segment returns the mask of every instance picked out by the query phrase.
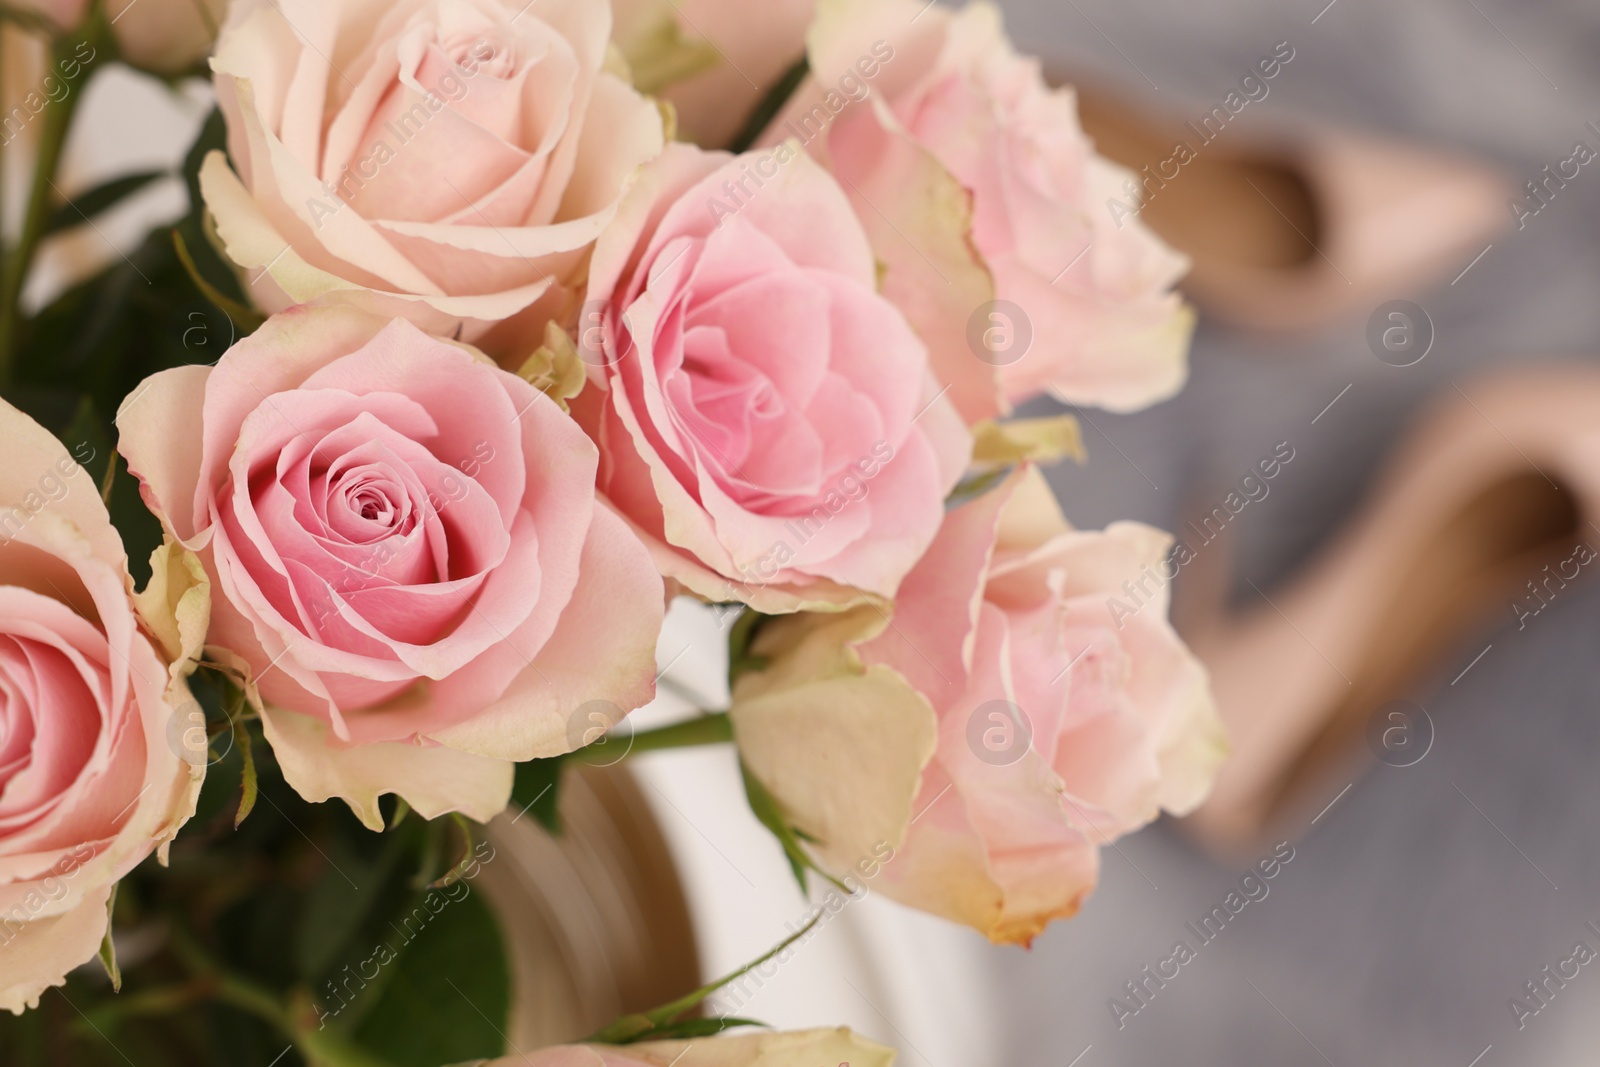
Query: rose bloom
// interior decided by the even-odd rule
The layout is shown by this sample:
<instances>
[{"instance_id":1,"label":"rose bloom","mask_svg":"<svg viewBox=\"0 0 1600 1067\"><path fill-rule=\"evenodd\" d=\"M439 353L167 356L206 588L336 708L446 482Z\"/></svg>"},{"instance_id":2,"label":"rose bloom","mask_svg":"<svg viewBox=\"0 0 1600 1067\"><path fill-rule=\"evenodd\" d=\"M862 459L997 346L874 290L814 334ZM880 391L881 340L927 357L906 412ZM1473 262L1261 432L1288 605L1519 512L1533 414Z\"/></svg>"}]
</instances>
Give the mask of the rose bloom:
<instances>
[{"instance_id":1,"label":"rose bloom","mask_svg":"<svg viewBox=\"0 0 1600 1067\"><path fill-rule=\"evenodd\" d=\"M142 69L166 73L182 71L199 63L208 54L226 14L228 0L125 0L107 0L106 10L116 36L121 58Z\"/></svg>"},{"instance_id":2,"label":"rose bloom","mask_svg":"<svg viewBox=\"0 0 1600 1067\"><path fill-rule=\"evenodd\" d=\"M596 248L577 338L596 384L578 398L573 410L602 448L600 488L643 536L661 572L679 588L712 601L739 600L771 614L889 596L935 535L945 499L971 451L966 429L928 375L926 350L898 311L875 291L872 251L840 188L824 170L791 147L737 157L675 145L649 167Z\"/></svg>"},{"instance_id":3,"label":"rose bloom","mask_svg":"<svg viewBox=\"0 0 1600 1067\"><path fill-rule=\"evenodd\" d=\"M105 11L116 39L120 58L139 68L164 74L177 74L193 66L207 55L225 13L227 0L106 0ZM89 0L23 0L21 6L36 10L64 29L72 30L82 23L90 7Z\"/></svg>"},{"instance_id":4,"label":"rose bloom","mask_svg":"<svg viewBox=\"0 0 1600 1067\"><path fill-rule=\"evenodd\" d=\"M690 1040L652 1041L620 1046L559 1046L485 1063L482 1067L671 1067L681 1063L685 1067L816 1067L820 1065L847 1064L851 1067L892 1067L896 1056L893 1050L864 1039L844 1028L789 1032L769 1032Z\"/></svg>"},{"instance_id":5,"label":"rose bloom","mask_svg":"<svg viewBox=\"0 0 1600 1067\"><path fill-rule=\"evenodd\" d=\"M269 311L322 298L408 318L428 332L470 342L518 364L536 344L545 319L571 295L565 287L611 216L631 174L663 147L659 108L607 69L609 6L596 0L401 0L376 7L347 0L240 0L233 4L212 64L237 176L219 152L206 159L200 176L204 195L230 257L245 271L251 296Z\"/></svg>"},{"instance_id":6,"label":"rose bloom","mask_svg":"<svg viewBox=\"0 0 1600 1067\"><path fill-rule=\"evenodd\" d=\"M235 655L260 689L266 735L290 784L312 802L342 796L369 826L381 827L378 794L396 792L427 818L454 809L485 821L505 807L515 762L569 751L568 715L588 701L608 701L627 711L653 696L654 648L663 613L662 582L626 525L594 499L595 447L555 402L473 350L427 336L403 320L385 320L350 307L284 311L225 353L214 368L193 365L156 374L125 401L118 415L120 447L149 504L173 537L198 553L217 593L210 644Z\"/></svg>"},{"instance_id":7,"label":"rose bloom","mask_svg":"<svg viewBox=\"0 0 1600 1067\"><path fill-rule=\"evenodd\" d=\"M675 107L680 139L708 147L725 147L742 130L753 111L794 65L805 57L805 33L812 20L817 0L764 0L757 15L746 0L611 0L615 23L613 36L634 65L636 80L659 70L671 74L659 95Z\"/></svg>"},{"instance_id":8,"label":"rose bloom","mask_svg":"<svg viewBox=\"0 0 1600 1067\"><path fill-rule=\"evenodd\" d=\"M1053 919L1073 916L1097 881L1099 846L1154 819L1160 811L1184 814L1203 800L1225 748L1203 668L1169 627L1164 586L1150 591L1146 568L1158 572L1172 540L1158 530L1124 521L1097 532L1070 529L1036 468L1023 468L985 496L953 510L931 549L903 584L890 625L869 609L834 617L773 620L760 630L752 651L771 660L764 672L741 676L733 694L734 728L743 758L831 869L845 870L883 841L897 850L873 887L908 904L972 926L998 942L1027 942ZM1149 599L1136 612L1125 604L1123 582L1142 580Z\"/></svg>"},{"instance_id":9,"label":"rose bloom","mask_svg":"<svg viewBox=\"0 0 1600 1067\"><path fill-rule=\"evenodd\" d=\"M50 433L5 402L0 403L0 644L0 1008L20 1013L73 968L95 957L106 931L110 887L153 851L162 850L194 811L206 761L204 734L186 736L186 729L204 721L185 684L198 656L207 624L207 593L190 561L167 546L152 558L154 577L145 593L133 598L124 549L91 478Z\"/></svg>"},{"instance_id":10,"label":"rose bloom","mask_svg":"<svg viewBox=\"0 0 1600 1067\"><path fill-rule=\"evenodd\" d=\"M1080 127L1073 92L1046 88L1037 59L1017 55L1004 34L998 9L979 1L957 11L912 0L847 0L823 7L808 39L813 82L790 103L766 139L801 138L843 179L886 267L885 289L929 340L936 371L969 421L992 417L1047 390L1068 402L1127 412L1172 396L1183 385L1193 314L1171 290L1188 263L1135 218L1116 222L1106 206L1132 174L1098 155ZM872 93L868 103L848 104L864 85Z\"/></svg>"}]
</instances>

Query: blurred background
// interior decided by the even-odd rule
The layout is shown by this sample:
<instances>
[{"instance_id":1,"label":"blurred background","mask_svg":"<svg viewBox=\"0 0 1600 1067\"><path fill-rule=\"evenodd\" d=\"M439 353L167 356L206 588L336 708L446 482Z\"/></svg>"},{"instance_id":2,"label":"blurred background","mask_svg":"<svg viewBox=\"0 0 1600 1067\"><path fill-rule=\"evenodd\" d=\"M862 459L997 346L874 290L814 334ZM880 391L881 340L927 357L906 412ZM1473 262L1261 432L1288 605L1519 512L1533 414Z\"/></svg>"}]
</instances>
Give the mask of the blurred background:
<instances>
[{"instance_id":1,"label":"blurred background","mask_svg":"<svg viewBox=\"0 0 1600 1067\"><path fill-rule=\"evenodd\" d=\"M1202 305L1185 392L1140 414L1080 413L1090 462L1051 475L1068 517L1085 528L1131 517L1173 530L1205 511L1282 442L1295 452L1261 496L1231 518L1226 539L1174 582L1179 605L1237 613L1263 610L1343 537L1406 437L1439 402L1457 405L1489 375L1553 364L1592 365L1600 343L1600 167L1584 167L1536 202L1526 187L1585 143L1600 150L1600 7L1591 2L1474 0L1002 0L1012 39L1043 57L1052 77L1091 87L1106 150L1170 143L1173 129L1214 109L1283 41L1294 53L1193 165L1152 201L1225 294L1240 265L1303 278L1272 299ZM1591 828L1600 809L1600 591L1580 579L1520 628L1512 594L1459 618L1438 652L1391 694L1426 710L1432 738L1421 759L1380 761L1356 736L1254 842L1203 845L1185 825L1165 821L1104 850L1102 884L1075 921L1053 925L1029 950L992 947L976 934L869 897L846 904L785 961L714 1005L785 1026L846 1023L901 1050L906 1067L1013 1064L1089 1067L1160 1064L1591 1064L1600 1034L1600 967L1572 963L1579 942L1599 952L1600 858ZM645 755L636 766L686 882L705 975L722 973L757 955L809 916L776 847L746 809L731 751L697 750ZM119 174L171 163L211 106L203 88L175 96L145 82L110 74L95 81L68 157L69 195ZM711 612L676 606L660 658L674 691L638 716L641 724L724 702L725 636ZM56 240L45 290L132 245L155 215L182 212L181 185L159 182L98 224ZM1144 978L1189 933L1281 840L1294 856L1170 981ZM1432 338L1413 363L1371 340L1394 301L1408 301L1406 326ZM1600 470L1600 448L1571 417L1574 469ZM1237 156L1271 162L1221 173L1210 165ZM1391 506L1393 529L1431 543ZM1518 221L1511 200L1541 209Z\"/></svg>"}]
</instances>

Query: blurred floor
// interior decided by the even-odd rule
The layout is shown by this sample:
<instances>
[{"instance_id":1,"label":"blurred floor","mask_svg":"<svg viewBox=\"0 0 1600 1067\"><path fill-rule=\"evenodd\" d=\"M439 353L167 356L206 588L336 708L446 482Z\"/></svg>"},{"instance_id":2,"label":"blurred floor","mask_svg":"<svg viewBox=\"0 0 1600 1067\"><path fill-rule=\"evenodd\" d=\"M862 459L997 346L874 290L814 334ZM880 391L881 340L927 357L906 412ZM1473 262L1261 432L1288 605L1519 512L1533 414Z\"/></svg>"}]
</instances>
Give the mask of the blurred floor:
<instances>
[{"instance_id":1,"label":"blurred floor","mask_svg":"<svg viewBox=\"0 0 1600 1067\"><path fill-rule=\"evenodd\" d=\"M1593 845L1600 760L1600 590L1578 591L1518 633L1510 606L1421 691L1438 731L1432 752L1414 768L1375 767L1295 841L1296 857L1221 935L1119 1027L1108 1001L1136 979L1223 898L1247 867L1212 863L1167 824L1106 850L1104 882L1076 922L1055 926L1028 952L994 949L983 957L1003 1006L1006 1044L985 1062L1091 1067L1120 1064L1577 1064L1594 1062L1600 1035L1600 966L1585 966L1562 987L1548 982L1547 1007L1518 1021L1509 1005L1546 966L1557 967L1581 940L1600 953L1600 858ZM1421 363L1401 370L1377 361L1364 339L1368 311L1301 339L1261 339L1200 326L1188 389L1174 401L1129 417L1090 413L1084 430L1092 461L1053 478L1070 519L1087 527L1130 516L1174 529L1186 506L1221 494L1279 441L1292 443L1297 458L1236 522L1234 596L1241 601L1285 579L1351 515L1380 463L1421 407L1486 371L1539 362L1595 360L1600 344L1600 173L1586 170L1520 231L1510 228L1456 281L1389 295L1422 304L1437 328L1434 348ZM1288 39L1297 57L1241 119L1269 127L1305 116L1448 147L1498 162L1521 184L1568 155L1600 113L1600 8L1592 3L1517 4L1511 0L1308 0L1011 0L1005 4L1011 34L1027 48L1176 108L1223 97L1255 58ZM947 1059L927 1048L904 1062L944 1067ZM1493 648L1452 686L1451 681L1491 642Z\"/></svg>"}]
</instances>

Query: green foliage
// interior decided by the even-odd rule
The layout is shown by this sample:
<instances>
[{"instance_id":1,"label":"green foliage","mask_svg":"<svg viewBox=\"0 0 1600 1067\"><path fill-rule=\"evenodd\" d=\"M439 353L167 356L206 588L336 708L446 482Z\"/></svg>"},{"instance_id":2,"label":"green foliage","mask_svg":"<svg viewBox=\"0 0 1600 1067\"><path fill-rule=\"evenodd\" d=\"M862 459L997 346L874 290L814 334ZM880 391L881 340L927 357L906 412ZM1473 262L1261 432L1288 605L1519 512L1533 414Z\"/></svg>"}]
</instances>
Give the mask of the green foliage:
<instances>
[{"instance_id":1,"label":"green foliage","mask_svg":"<svg viewBox=\"0 0 1600 1067\"><path fill-rule=\"evenodd\" d=\"M501 1054L505 1049L504 1028L509 1005L509 969L496 920L479 894L470 891L454 901L452 893L435 890L432 894L449 902L400 954L382 995L355 1034L359 1041L398 1067L430 1067ZM466 883L456 883L451 890L468 890Z\"/></svg>"},{"instance_id":2,"label":"green foliage","mask_svg":"<svg viewBox=\"0 0 1600 1067\"><path fill-rule=\"evenodd\" d=\"M560 835L562 828L558 806L561 774L566 760L565 755L543 759L536 759L517 764L512 797L513 806L533 817L550 833Z\"/></svg>"},{"instance_id":3,"label":"green foliage","mask_svg":"<svg viewBox=\"0 0 1600 1067\"><path fill-rule=\"evenodd\" d=\"M729 631L729 681L730 689L744 673L764 669L767 665L767 658L750 653L750 649L760 628L771 618L747 607L737 617Z\"/></svg>"},{"instance_id":4,"label":"green foliage","mask_svg":"<svg viewBox=\"0 0 1600 1067\"><path fill-rule=\"evenodd\" d=\"M168 175L166 171L155 170L139 172L116 178L88 190L55 208L44 224L45 235L91 222L95 217L113 208L154 181Z\"/></svg>"}]
</instances>

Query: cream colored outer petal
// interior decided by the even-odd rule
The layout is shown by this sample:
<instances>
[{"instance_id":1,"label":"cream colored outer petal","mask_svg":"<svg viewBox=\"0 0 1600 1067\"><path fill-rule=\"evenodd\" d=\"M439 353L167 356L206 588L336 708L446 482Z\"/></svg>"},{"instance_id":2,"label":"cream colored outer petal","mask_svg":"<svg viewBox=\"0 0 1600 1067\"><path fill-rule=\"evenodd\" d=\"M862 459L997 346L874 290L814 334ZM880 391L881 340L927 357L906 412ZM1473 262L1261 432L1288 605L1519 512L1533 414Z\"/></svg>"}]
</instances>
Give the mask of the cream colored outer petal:
<instances>
[{"instance_id":1,"label":"cream colored outer petal","mask_svg":"<svg viewBox=\"0 0 1600 1067\"><path fill-rule=\"evenodd\" d=\"M107 926L107 902L111 888L107 886L85 896L79 905L63 914L28 922L15 929L5 928L6 937L0 939L0 1009L17 1014L38 1006L40 995L49 987L64 985L68 971L94 958L103 940Z\"/></svg>"},{"instance_id":2,"label":"cream colored outer petal","mask_svg":"<svg viewBox=\"0 0 1600 1067\"><path fill-rule=\"evenodd\" d=\"M996 944L1027 944L1054 920L1073 917L1098 881L1099 853L1097 842L1086 836L1080 847L1071 849L1059 857L1064 874L1054 885L1054 892L1032 892L1023 900L1015 899L1013 888L1000 884L983 840L969 820L965 802L954 790L940 786L924 812L920 809L906 845L884 869L874 887L903 904L972 927Z\"/></svg>"},{"instance_id":3,"label":"cream colored outer petal","mask_svg":"<svg viewBox=\"0 0 1600 1067\"><path fill-rule=\"evenodd\" d=\"M288 784L309 802L318 803L337 797L345 801L365 826L379 832L384 825L378 801L385 792L398 795L427 820L454 811L485 823L501 812L509 802L514 774L514 764L443 747L390 742L342 748L333 742L331 727L315 718L268 706L261 713L264 732Z\"/></svg>"},{"instance_id":4,"label":"cream colored outer petal","mask_svg":"<svg viewBox=\"0 0 1600 1067\"><path fill-rule=\"evenodd\" d=\"M1029 552L1049 543L1058 536L1073 531L1040 467L1030 464L1021 468L1009 479L1014 485L1012 494L1000 511L995 543L996 553ZM1158 561L1159 555L1170 541L1167 535L1148 527L1140 527L1164 540L1152 562Z\"/></svg>"},{"instance_id":5,"label":"cream colored outer petal","mask_svg":"<svg viewBox=\"0 0 1600 1067\"><path fill-rule=\"evenodd\" d=\"M814 848L825 867L842 872L904 842L923 772L937 746L938 723L931 704L892 669L882 666L865 667L852 646L881 632L886 618L870 606L831 616L792 616L766 624L751 651L771 659L767 670L742 677L735 687L730 711L740 755L749 769L771 792L792 823L818 841Z\"/></svg>"},{"instance_id":6,"label":"cream colored outer petal","mask_svg":"<svg viewBox=\"0 0 1600 1067\"><path fill-rule=\"evenodd\" d=\"M152 575L144 590L134 595L134 609L158 643L169 666L165 705L175 716L194 703L188 682L202 655L210 619L210 583L199 558L169 538L151 554ZM180 779L166 824L159 832L159 859L165 864L175 832L195 813L206 767L203 760L184 760L190 767L186 782ZM171 747L173 730L169 721L162 724L167 744Z\"/></svg>"},{"instance_id":7,"label":"cream colored outer petal","mask_svg":"<svg viewBox=\"0 0 1600 1067\"><path fill-rule=\"evenodd\" d=\"M836 1064L847 1064L851 1067L892 1067L896 1057L894 1050L864 1039L845 1027L776 1033L751 1033L738 1036L682 1041L645 1042L616 1050L620 1055L613 1060L607 1053L607 1067L623 1067L635 1061L653 1067L830 1067ZM513 1061L499 1061L506 1067L511 1067Z\"/></svg>"},{"instance_id":8,"label":"cream colored outer petal","mask_svg":"<svg viewBox=\"0 0 1600 1067\"><path fill-rule=\"evenodd\" d=\"M88 540L93 556L107 563L126 569L126 555L120 537L113 528L95 482L62 442L23 412L0 399L0 441L3 445L3 460L0 464L0 524L0 538L14 536L18 519L24 526L30 517L48 512L68 522Z\"/></svg>"},{"instance_id":9,"label":"cream colored outer petal","mask_svg":"<svg viewBox=\"0 0 1600 1067\"><path fill-rule=\"evenodd\" d=\"M209 581L199 558L168 538L151 556L152 575L144 590L134 596L134 606L170 663L173 678L190 673L198 660L208 628L210 614Z\"/></svg>"},{"instance_id":10,"label":"cream colored outer petal","mask_svg":"<svg viewBox=\"0 0 1600 1067\"><path fill-rule=\"evenodd\" d=\"M139 483L141 496L147 508L160 520L167 534L198 548L197 536L207 519L196 506L196 491L201 476L202 436L199 414L203 409L207 382L212 369L204 366L185 366L161 371L145 379L120 405L116 417L119 450ZM174 423L180 420L184 430L178 432Z\"/></svg>"},{"instance_id":11,"label":"cream colored outer petal","mask_svg":"<svg viewBox=\"0 0 1600 1067\"><path fill-rule=\"evenodd\" d=\"M1164 811L1177 816L1187 815L1198 807L1210 793L1220 768L1230 751L1226 730L1216 708L1207 672L1198 659L1185 651L1186 667L1190 677L1181 711L1172 716L1159 755L1161 774L1159 804Z\"/></svg>"},{"instance_id":12,"label":"cream colored outer petal","mask_svg":"<svg viewBox=\"0 0 1600 1067\"><path fill-rule=\"evenodd\" d=\"M874 881L874 889L901 904L977 930L998 944L1007 940L1001 927L1007 894L991 875L983 843L967 817L964 800L954 792L948 776L940 769L931 770L933 796L908 832L906 842Z\"/></svg>"},{"instance_id":13,"label":"cream colored outer petal","mask_svg":"<svg viewBox=\"0 0 1600 1067\"><path fill-rule=\"evenodd\" d=\"M477 324L473 330L462 334L464 340L474 340L492 325L526 309L554 283L547 277L523 286L491 294L459 296L377 291L309 264L268 220L221 152L212 152L201 166L200 181L204 197L228 256L243 271L245 285L254 303L271 313L299 303L345 303L385 317L406 317L425 331L438 335L452 335L464 319Z\"/></svg>"},{"instance_id":14,"label":"cream colored outer petal","mask_svg":"<svg viewBox=\"0 0 1600 1067\"><path fill-rule=\"evenodd\" d=\"M1123 329L1107 328L1105 336L1090 342L1080 360L1075 360L1049 381L1048 388L1053 397L1069 404L1100 407L1118 413L1138 411L1175 396L1188 381L1188 355L1197 319L1195 309L1174 293L1149 301L1160 308L1148 325L1135 323L1144 308L1130 310L1122 316L1110 316L1134 323Z\"/></svg>"}]
</instances>

